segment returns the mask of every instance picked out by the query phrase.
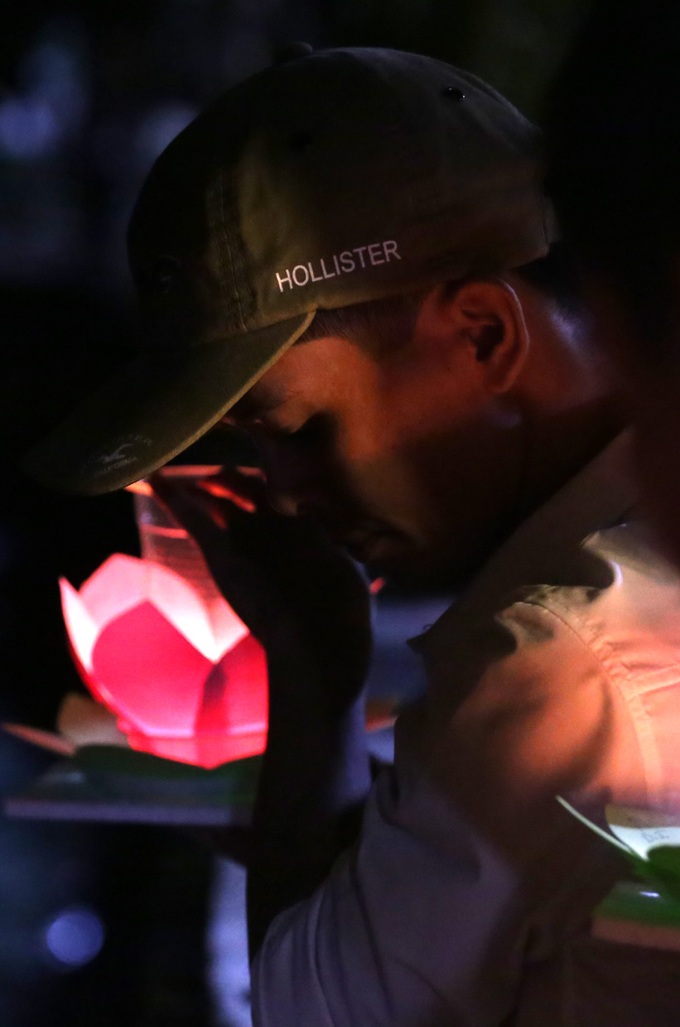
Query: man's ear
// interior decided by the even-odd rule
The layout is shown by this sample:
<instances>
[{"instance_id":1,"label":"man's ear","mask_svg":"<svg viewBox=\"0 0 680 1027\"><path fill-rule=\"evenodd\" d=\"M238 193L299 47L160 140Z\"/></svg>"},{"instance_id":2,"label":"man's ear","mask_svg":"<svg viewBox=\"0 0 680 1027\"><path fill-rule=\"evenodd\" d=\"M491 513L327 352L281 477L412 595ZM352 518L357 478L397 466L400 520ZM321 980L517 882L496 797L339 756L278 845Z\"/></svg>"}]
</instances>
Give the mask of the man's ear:
<instances>
[{"instance_id":1,"label":"man's ear","mask_svg":"<svg viewBox=\"0 0 680 1027\"><path fill-rule=\"evenodd\" d=\"M496 394L505 392L511 388L524 365L529 349L530 339L521 302L515 290L502 278L490 278L447 283L429 296L434 305L433 314L447 324L457 353L454 359L464 354L475 361L488 389Z\"/></svg>"}]
</instances>

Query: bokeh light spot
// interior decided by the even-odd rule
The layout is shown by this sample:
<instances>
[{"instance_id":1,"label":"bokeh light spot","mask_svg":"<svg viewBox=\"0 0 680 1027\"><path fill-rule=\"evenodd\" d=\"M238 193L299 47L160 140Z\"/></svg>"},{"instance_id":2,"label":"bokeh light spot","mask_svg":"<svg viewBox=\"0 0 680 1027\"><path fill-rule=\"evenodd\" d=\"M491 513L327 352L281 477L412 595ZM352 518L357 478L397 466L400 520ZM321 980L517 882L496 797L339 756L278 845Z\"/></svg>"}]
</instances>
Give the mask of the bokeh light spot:
<instances>
[{"instance_id":1,"label":"bokeh light spot","mask_svg":"<svg viewBox=\"0 0 680 1027\"><path fill-rule=\"evenodd\" d=\"M45 944L51 956L65 969L75 969L83 966L92 961L100 952L104 942L105 932L103 922L96 912L87 907L81 906L61 910L54 916L45 929Z\"/></svg>"}]
</instances>

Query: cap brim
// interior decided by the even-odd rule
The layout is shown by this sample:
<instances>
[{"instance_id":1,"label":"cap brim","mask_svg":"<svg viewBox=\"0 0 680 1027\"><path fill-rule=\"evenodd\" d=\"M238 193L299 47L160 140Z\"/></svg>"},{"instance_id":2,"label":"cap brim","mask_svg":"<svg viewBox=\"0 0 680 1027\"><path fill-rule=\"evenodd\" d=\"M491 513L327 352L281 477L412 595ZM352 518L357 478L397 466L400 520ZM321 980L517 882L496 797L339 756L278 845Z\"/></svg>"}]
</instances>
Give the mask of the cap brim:
<instances>
[{"instance_id":1,"label":"cap brim","mask_svg":"<svg viewBox=\"0 0 680 1027\"><path fill-rule=\"evenodd\" d=\"M66 492L95 495L119 489L151 473L180 452L209 430L303 332L314 317L313 311L238 337L175 351L158 349L142 351L27 454L22 465L27 474L42 484Z\"/></svg>"}]
</instances>

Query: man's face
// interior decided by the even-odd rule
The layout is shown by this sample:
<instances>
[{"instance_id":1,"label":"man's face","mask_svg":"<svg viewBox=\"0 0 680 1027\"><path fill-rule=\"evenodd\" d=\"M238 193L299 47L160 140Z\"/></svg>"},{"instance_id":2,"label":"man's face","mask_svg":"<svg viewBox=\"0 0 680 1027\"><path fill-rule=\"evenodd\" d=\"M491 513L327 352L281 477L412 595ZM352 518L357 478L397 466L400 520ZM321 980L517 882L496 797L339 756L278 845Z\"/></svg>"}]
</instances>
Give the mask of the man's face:
<instances>
[{"instance_id":1,"label":"man's face","mask_svg":"<svg viewBox=\"0 0 680 1027\"><path fill-rule=\"evenodd\" d=\"M477 362L471 354L446 351L417 328L413 341L390 358L377 358L356 343L334 337L316 339L290 348L233 409L228 421L249 431L258 446L273 504L284 512L312 517L356 559L376 572L394 574L404 580L450 583L458 580L481 562L512 514L518 478L517 442L495 400L487 396Z\"/></svg>"}]
</instances>

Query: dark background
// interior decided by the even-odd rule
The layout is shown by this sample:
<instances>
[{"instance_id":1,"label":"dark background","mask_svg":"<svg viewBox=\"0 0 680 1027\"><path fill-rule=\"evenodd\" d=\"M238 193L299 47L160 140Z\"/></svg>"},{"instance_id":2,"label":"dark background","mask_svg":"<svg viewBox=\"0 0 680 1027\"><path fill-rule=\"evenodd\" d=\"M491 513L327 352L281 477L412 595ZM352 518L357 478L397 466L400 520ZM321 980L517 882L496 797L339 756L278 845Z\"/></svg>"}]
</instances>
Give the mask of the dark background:
<instances>
[{"instance_id":1,"label":"dark background","mask_svg":"<svg viewBox=\"0 0 680 1027\"><path fill-rule=\"evenodd\" d=\"M0 513L0 718L51 728L62 695L80 685L65 646L56 582L61 574L78 586L111 551L138 552L130 495L121 493L92 501L47 494L21 476L16 458L64 411L83 386L100 379L128 345L134 329L134 312L125 262L124 232L132 201L154 157L208 99L228 85L266 65L279 45L301 38L315 45L380 45L420 51L458 63L486 78L533 118L539 116L544 93L585 5L577 0L269 0L95 0L24 2L4 0L0 5L0 289L3 372L0 378L0 463L3 485ZM214 915L214 858L194 840L164 829L26 822L0 817L0 1026L9 1027L180 1025L237 1024L215 1008L206 979L206 923ZM12 794L45 770L54 758L0 734L0 792ZM85 947L66 963L47 943L61 927Z\"/></svg>"}]
</instances>

